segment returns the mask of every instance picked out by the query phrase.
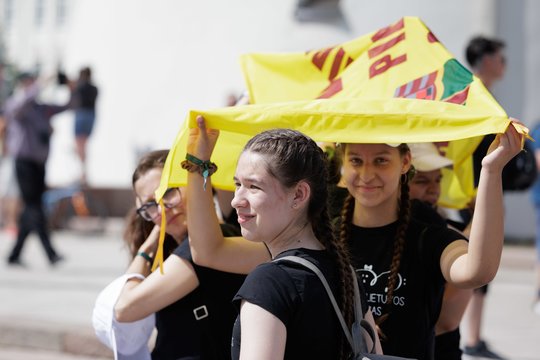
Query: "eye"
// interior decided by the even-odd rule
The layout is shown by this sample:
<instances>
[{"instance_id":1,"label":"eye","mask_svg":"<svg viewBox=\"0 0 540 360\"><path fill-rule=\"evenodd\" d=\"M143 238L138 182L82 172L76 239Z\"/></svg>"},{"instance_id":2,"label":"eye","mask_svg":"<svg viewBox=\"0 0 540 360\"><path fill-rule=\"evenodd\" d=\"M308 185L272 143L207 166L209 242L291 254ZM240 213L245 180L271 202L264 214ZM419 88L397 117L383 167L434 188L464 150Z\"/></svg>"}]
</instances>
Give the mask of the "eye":
<instances>
[{"instance_id":1,"label":"eye","mask_svg":"<svg viewBox=\"0 0 540 360\"><path fill-rule=\"evenodd\" d=\"M253 184L252 184L248 187L251 189L258 190L262 189L261 188Z\"/></svg>"},{"instance_id":2,"label":"eye","mask_svg":"<svg viewBox=\"0 0 540 360\"><path fill-rule=\"evenodd\" d=\"M381 157L377 157L375 160L375 164L380 165L384 165L388 163L389 161L388 159Z\"/></svg>"},{"instance_id":3,"label":"eye","mask_svg":"<svg viewBox=\"0 0 540 360\"><path fill-rule=\"evenodd\" d=\"M362 160L360 158L356 157L349 157L349 163L353 165L354 166L360 166L362 164Z\"/></svg>"}]
</instances>

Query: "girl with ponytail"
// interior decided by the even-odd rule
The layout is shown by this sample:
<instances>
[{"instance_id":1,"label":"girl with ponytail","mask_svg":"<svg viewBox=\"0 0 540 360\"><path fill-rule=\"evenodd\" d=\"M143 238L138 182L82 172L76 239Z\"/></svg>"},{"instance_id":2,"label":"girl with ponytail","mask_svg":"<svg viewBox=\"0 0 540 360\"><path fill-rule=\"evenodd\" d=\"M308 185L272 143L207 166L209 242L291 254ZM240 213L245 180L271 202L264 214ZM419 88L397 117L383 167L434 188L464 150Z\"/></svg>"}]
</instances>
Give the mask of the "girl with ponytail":
<instances>
[{"instance_id":1,"label":"girl with ponytail","mask_svg":"<svg viewBox=\"0 0 540 360\"><path fill-rule=\"evenodd\" d=\"M237 212L243 238L224 238L219 229L211 192L203 190L205 181L198 171L188 172L187 201L190 245L195 262L218 270L250 274L232 301L240 313L233 330L232 349L233 359L347 359L351 351L323 285L315 274L301 266L284 261L268 262L289 255L299 256L317 265L328 281L349 328L353 320L353 281L357 281L350 270L350 261L345 244L335 240L328 212L328 169L326 156L313 140L295 130L275 129L260 133L248 142L239 158L235 175L236 190L232 205ZM218 130L206 129L204 119L198 116L198 129L192 129L187 148L187 159L194 163L208 163L218 136ZM365 306L366 318L373 323L373 317Z\"/></svg>"}]
</instances>

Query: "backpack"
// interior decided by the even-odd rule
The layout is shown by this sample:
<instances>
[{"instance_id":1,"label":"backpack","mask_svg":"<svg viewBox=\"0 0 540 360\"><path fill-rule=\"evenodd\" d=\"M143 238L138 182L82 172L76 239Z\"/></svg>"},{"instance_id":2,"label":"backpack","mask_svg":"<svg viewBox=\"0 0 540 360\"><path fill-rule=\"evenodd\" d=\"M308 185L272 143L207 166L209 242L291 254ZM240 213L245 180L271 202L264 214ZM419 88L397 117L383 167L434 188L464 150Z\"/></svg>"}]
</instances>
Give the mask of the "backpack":
<instances>
[{"instance_id":1,"label":"backpack","mask_svg":"<svg viewBox=\"0 0 540 360\"><path fill-rule=\"evenodd\" d=\"M526 190L532 186L536 179L538 170L536 165L535 150L530 140L526 140L522 151L509 161L503 170L502 175L503 190L508 191L522 191Z\"/></svg>"},{"instance_id":2,"label":"backpack","mask_svg":"<svg viewBox=\"0 0 540 360\"><path fill-rule=\"evenodd\" d=\"M351 329L348 328L336 300L326 279L318 267L308 260L297 256L286 256L273 260L273 262L288 261L301 265L315 273L323 285L331 302L345 335L352 349L352 355L350 360L415 360L398 356L385 355L381 354L375 354L375 346L374 342L375 336L375 331L369 322L364 319L363 317L360 293L357 281L353 281L354 291L354 295L355 321ZM372 348L368 349L364 336L369 336L373 344ZM351 267L353 275L353 279L357 280L355 270Z\"/></svg>"}]
</instances>

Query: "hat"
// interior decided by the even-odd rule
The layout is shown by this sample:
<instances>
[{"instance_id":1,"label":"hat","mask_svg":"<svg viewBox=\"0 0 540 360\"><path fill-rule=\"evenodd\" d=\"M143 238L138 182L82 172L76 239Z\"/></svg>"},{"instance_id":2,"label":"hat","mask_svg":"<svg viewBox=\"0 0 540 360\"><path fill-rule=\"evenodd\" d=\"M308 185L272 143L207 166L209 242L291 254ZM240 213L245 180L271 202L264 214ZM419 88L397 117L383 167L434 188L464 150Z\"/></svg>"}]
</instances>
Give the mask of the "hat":
<instances>
[{"instance_id":1,"label":"hat","mask_svg":"<svg viewBox=\"0 0 540 360\"><path fill-rule=\"evenodd\" d=\"M411 151L412 157L412 163L417 171L427 172L447 167L453 164L452 160L441 155L440 154L436 146L432 143L412 143L408 145Z\"/></svg>"},{"instance_id":2,"label":"hat","mask_svg":"<svg viewBox=\"0 0 540 360\"><path fill-rule=\"evenodd\" d=\"M96 300L93 311L92 322L96 335L101 342L114 351L115 360L149 360L151 359L147 344L155 326L155 315L152 314L143 319L132 322L119 322L115 319L114 312L114 307L127 280L132 278L136 278L144 280L144 275L135 274L126 274L116 279L101 291Z\"/></svg>"}]
</instances>

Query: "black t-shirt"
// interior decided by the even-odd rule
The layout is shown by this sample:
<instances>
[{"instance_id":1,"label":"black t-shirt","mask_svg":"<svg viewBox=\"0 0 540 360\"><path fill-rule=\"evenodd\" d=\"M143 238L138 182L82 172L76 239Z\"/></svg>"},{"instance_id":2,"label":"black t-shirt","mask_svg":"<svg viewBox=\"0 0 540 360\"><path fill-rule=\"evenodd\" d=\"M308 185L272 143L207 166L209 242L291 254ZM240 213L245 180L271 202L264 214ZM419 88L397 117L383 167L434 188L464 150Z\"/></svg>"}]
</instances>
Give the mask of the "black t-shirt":
<instances>
[{"instance_id":1,"label":"black t-shirt","mask_svg":"<svg viewBox=\"0 0 540 360\"><path fill-rule=\"evenodd\" d=\"M233 303L240 309L241 301L245 300L261 307L279 318L287 328L287 338L284 359L333 359L337 357L340 342L344 335L328 296L319 278L310 270L298 264L283 261L261 264L249 274L244 283L234 298ZM294 249L279 254L276 258L291 255L295 255L306 259L312 262L321 270L335 295L338 291L338 275L334 261L325 250ZM232 359L239 359L241 338L239 315L234 325L232 345Z\"/></svg>"},{"instance_id":2,"label":"black t-shirt","mask_svg":"<svg viewBox=\"0 0 540 360\"><path fill-rule=\"evenodd\" d=\"M189 261L192 265L197 275L200 285L188 295L156 313L156 327L158 331L155 348L152 354L152 359L213 359L230 359L230 343L232 328L236 315L236 311L232 305L231 300L245 279L245 275L228 273L200 266L193 263L188 240L186 239L175 250L173 254Z\"/></svg>"},{"instance_id":3,"label":"black t-shirt","mask_svg":"<svg viewBox=\"0 0 540 360\"><path fill-rule=\"evenodd\" d=\"M88 82L83 82L77 85L75 96L75 103L78 108L90 110L95 110L95 105L98 93L97 87L92 84Z\"/></svg>"},{"instance_id":4,"label":"black t-shirt","mask_svg":"<svg viewBox=\"0 0 540 360\"><path fill-rule=\"evenodd\" d=\"M440 312L445 281L440 269L440 256L447 245L463 236L443 225L430 225L412 218L408 229L392 304L390 308L386 304L388 278L393 251L394 240L397 229L397 222L379 228L363 228L352 225L349 242L352 259L358 275L365 289L368 303L376 319L382 315L389 313L388 318L380 325L383 333L388 339L380 341L385 354L422 359L433 359L434 327Z\"/></svg>"}]
</instances>

